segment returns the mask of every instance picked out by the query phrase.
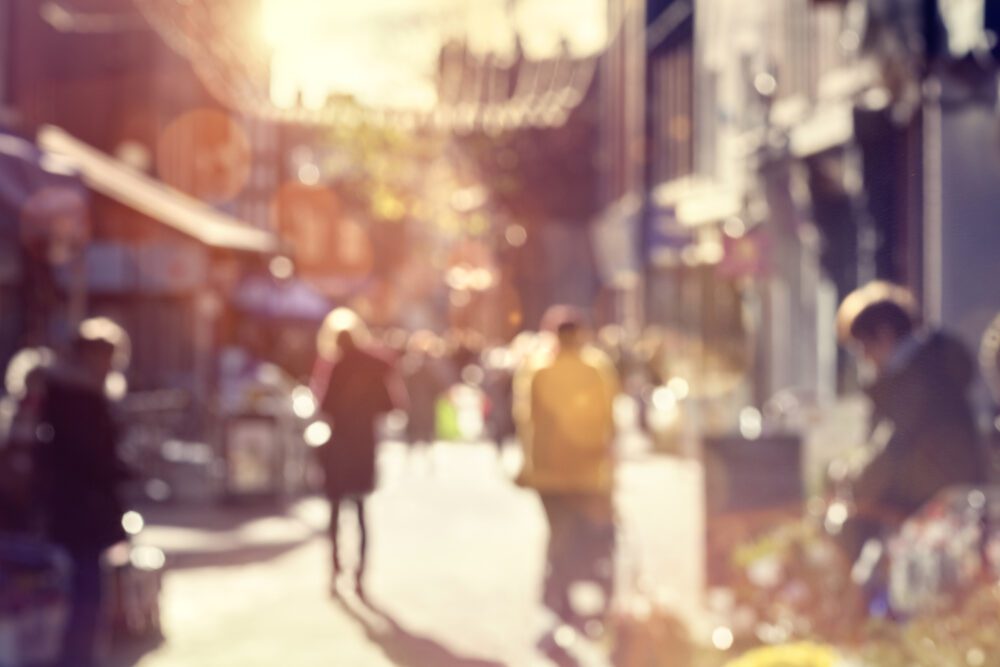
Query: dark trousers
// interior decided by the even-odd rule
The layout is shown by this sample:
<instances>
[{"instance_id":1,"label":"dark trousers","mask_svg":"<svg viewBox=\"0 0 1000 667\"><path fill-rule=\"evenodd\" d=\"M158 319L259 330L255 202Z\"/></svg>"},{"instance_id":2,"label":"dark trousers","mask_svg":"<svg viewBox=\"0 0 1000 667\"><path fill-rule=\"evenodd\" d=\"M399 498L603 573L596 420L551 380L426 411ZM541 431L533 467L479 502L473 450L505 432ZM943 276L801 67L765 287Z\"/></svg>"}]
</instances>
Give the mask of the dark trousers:
<instances>
[{"instance_id":1,"label":"dark trousers","mask_svg":"<svg viewBox=\"0 0 1000 667\"><path fill-rule=\"evenodd\" d=\"M329 532L331 544L334 575L338 574L341 570L341 563L338 546L338 532L340 509L344 502L352 502L355 506L358 519L360 537L359 562L356 575L356 579L360 581L365 570L367 550L367 532L366 527L363 496L346 496L342 497L333 497L329 499L330 505L330 515Z\"/></svg>"},{"instance_id":2,"label":"dark trousers","mask_svg":"<svg viewBox=\"0 0 1000 667\"><path fill-rule=\"evenodd\" d=\"M101 550L89 548L83 549L72 549L68 551L73 564L71 591L70 608L59 667L95 667L98 663L98 646L104 630L105 613L104 600L104 574L101 557Z\"/></svg>"},{"instance_id":3,"label":"dark trousers","mask_svg":"<svg viewBox=\"0 0 1000 667\"><path fill-rule=\"evenodd\" d=\"M581 616L571 605L570 590L575 583L597 584L603 594L605 609L610 602L614 591L614 572L615 524L611 497L603 495L568 494L542 494L541 498L549 525L550 534L547 552L547 570L544 588L544 602L557 616L568 622Z\"/></svg>"}]
</instances>

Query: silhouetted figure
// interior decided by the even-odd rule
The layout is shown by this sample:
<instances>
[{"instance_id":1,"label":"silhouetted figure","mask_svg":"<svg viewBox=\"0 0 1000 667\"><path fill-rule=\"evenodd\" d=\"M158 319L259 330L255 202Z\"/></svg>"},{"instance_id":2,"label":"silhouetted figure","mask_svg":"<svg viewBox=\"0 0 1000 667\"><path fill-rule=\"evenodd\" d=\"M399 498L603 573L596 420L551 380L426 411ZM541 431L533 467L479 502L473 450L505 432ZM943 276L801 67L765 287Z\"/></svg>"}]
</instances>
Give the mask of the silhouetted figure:
<instances>
[{"instance_id":1,"label":"silhouetted figure","mask_svg":"<svg viewBox=\"0 0 1000 667\"><path fill-rule=\"evenodd\" d=\"M364 508L365 497L374 490L376 478L375 462L377 441L376 424L379 417L392 409L405 407L405 391L390 361L362 346L367 334L362 321L348 309L337 309L327 318L320 336L320 354L333 361L324 389L320 394L320 403L323 413L331 420L332 438L319 451L325 475L325 491L330 503L330 534L332 553L333 585L342 571L338 543L339 510L344 502L349 501L355 505L360 529L360 545L359 564L355 574L356 593L363 597L363 577L366 563L367 541Z\"/></svg>"},{"instance_id":2,"label":"silhouetted figure","mask_svg":"<svg viewBox=\"0 0 1000 667\"><path fill-rule=\"evenodd\" d=\"M46 378L44 401L37 433L38 441L36 463L39 502L47 537L67 551L72 560L71 608L63 648L62 667L89 667L95 664L98 640L102 630L104 598L102 555L104 550L126 538L122 525L123 507L118 494L118 486L130 476L116 454L118 432L104 386L114 366L117 348L125 334L108 320L88 320L82 324L64 362L55 366Z\"/></svg>"},{"instance_id":3,"label":"silhouetted figure","mask_svg":"<svg viewBox=\"0 0 1000 667\"><path fill-rule=\"evenodd\" d=\"M873 404L873 434L868 461L851 482L858 515L845 525L844 541L849 559L857 557L865 541L897 525L943 489L954 484L985 482L986 466L968 393L973 379L974 367L971 356L960 341L942 332L919 328L913 297L903 288L878 281L856 291L846 298L837 317L842 341L855 347L875 372L875 380L865 389Z\"/></svg>"},{"instance_id":4,"label":"silhouetted figure","mask_svg":"<svg viewBox=\"0 0 1000 667\"><path fill-rule=\"evenodd\" d=\"M437 439L436 426L436 411L438 398L447 391L454 381L454 374L451 370L449 360L445 358L446 350L445 343L430 331L417 331L410 337L406 352L401 361L401 371L409 399L406 435L411 448L420 444L431 445Z\"/></svg>"},{"instance_id":5,"label":"silhouetted figure","mask_svg":"<svg viewBox=\"0 0 1000 667\"><path fill-rule=\"evenodd\" d=\"M513 415L513 378L512 355L506 348L496 348L486 355L483 388L489 405L486 417L487 432L494 440L498 453L502 453L504 444L516 435L516 430Z\"/></svg>"},{"instance_id":6,"label":"silhouetted figure","mask_svg":"<svg viewBox=\"0 0 1000 667\"><path fill-rule=\"evenodd\" d=\"M520 377L515 384L515 408L521 440L525 450L525 465L521 479L522 484L538 491L546 513L550 530L544 600L562 621L584 629L590 619L570 605L570 589L577 581L597 584L603 592L605 609L613 593L613 555L615 527L612 499L614 472L613 440L614 436L613 403L619 391L619 382L613 365L606 355L584 343L580 315L564 307L560 315L548 316L557 333L558 347L550 358L537 364L527 377Z\"/></svg>"},{"instance_id":7,"label":"silhouetted figure","mask_svg":"<svg viewBox=\"0 0 1000 667\"><path fill-rule=\"evenodd\" d=\"M34 460L37 449L37 434L44 402L46 375L53 358L51 351L45 348L26 348L15 355L8 366L5 382L7 394L0 402L3 424L3 440L0 444L0 532L15 533L26 533L37 529L38 514L34 496Z\"/></svg>"}]
</instances>

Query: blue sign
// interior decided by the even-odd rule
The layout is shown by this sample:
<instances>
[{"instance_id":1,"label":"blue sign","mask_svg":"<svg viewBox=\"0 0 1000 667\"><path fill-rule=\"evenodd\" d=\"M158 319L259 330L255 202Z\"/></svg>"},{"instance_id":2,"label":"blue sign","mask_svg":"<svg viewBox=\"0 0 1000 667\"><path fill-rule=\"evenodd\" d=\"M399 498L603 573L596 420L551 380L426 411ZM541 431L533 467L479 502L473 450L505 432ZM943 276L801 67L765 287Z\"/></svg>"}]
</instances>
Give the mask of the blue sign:
<instances>
[{"instance_id":1,"label":"blue sign","mask_svg":"<svg viewBox=\"0 0 1000 667\"><path fill-rule=\"evenodd\" d=\"M695 242L693 231L679 222L674 207L655 206L651 204L647 210L644 239L645 258L648 263L654 265L671 264L676 262L684 249Z\"/></svg>"}]
</instances>

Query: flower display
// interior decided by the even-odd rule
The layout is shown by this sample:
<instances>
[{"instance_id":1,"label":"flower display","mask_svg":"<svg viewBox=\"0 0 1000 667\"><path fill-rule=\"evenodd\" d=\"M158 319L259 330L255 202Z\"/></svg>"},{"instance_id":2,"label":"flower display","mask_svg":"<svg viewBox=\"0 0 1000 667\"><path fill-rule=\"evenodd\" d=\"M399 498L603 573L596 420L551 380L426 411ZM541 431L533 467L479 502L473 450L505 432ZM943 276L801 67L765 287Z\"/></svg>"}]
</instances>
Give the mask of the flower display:
<instances>
[{"instance_id":1,"label":"flower display","mask_svg":"<svg viewBox=\"0 0 1000 667\"><path fill-rule=\"evenodd\" d=\"M725 667L840 667L845 664L840 655L833 647L821 644L806 642L764 647L752 650L734 660L727 663Z\"/></svg>"}]
</instances>

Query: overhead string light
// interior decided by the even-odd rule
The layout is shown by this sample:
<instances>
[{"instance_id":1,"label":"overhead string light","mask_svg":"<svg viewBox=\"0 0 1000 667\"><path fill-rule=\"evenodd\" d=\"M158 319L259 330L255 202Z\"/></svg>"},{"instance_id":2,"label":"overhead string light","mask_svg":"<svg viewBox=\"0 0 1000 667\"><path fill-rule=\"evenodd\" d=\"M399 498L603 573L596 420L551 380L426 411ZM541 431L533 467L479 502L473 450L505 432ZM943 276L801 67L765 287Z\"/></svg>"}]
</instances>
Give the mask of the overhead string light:
<instances>
[{"instance_id":1,"label":"overhead string light","mask_svg":"<svg viewBox=\"0 0 1000 667\"><path fill-rule=\"evenodd\" d=\"M587 94L610 33L607 0L367 0L363 4L317 0L133 0L164 41L190 61L199 77L221 102L245 112L275 120L318 125L351 125L366 123L406 127L431 126L461 132L561 125Z\"/></svg>"}]
</instances>

